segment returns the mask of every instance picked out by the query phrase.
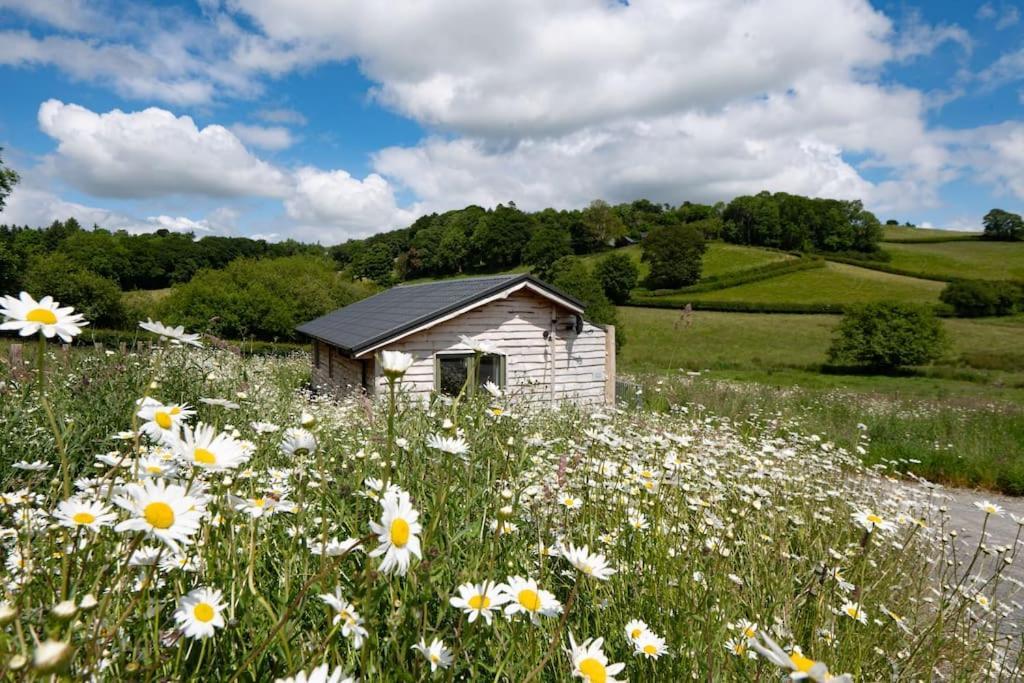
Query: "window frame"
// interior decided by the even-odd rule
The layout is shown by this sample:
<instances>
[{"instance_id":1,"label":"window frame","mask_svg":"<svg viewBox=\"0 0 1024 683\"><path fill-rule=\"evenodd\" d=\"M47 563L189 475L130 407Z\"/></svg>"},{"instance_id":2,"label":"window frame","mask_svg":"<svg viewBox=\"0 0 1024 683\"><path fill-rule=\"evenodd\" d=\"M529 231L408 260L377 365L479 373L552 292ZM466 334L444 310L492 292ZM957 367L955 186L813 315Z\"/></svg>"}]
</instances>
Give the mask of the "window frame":
<instances>
[{"instance_id":1,"label":"window frame","mask_svg":"<svg viewBox=\"0 0 1024 683\"><path fill-rule=\"evenodd\" d=\"M473 357L475 353L471 351L454 350L452 351L442 351L434 353L434 376L433 389L436 394L451 395L442 391L440 384L441 378L441 363L442 359L458 358L468 359ZM498 363L498 369L497 376L499 388L504 389L506 385L507 355L500 353L484 354L482 356L489 356L497 359ZM482 388L482 382L479 386Z\"/></svg>"}]
</instances>

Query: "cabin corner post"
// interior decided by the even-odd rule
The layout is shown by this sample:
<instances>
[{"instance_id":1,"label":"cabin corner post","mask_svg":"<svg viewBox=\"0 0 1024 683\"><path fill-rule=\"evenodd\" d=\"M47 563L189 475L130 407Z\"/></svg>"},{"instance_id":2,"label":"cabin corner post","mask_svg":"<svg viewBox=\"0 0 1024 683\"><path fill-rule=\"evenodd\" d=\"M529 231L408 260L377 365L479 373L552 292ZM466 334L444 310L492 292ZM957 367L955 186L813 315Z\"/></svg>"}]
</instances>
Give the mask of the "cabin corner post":
<instances>
[{"instance_id":1,"label":"cabin corner post","mask_svg":"<svg viewBox=\"0 0 1024 683\"><path fill-rule=\"evenodd\" d=\"M605 325L605 389L604 393L606 405L614 405L615 401L616 361L615 325Z\"/></svg>"}]
</instances>

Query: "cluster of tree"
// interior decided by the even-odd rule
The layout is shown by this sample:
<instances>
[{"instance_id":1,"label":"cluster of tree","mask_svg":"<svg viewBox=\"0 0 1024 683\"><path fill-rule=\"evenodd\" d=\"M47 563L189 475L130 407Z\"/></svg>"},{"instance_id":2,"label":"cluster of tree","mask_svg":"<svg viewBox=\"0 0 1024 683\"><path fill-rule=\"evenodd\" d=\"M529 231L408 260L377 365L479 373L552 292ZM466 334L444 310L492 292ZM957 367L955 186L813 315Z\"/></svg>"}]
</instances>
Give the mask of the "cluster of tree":
<instances>
[{"instance_id":1,"label":"cluster of tree","mask_svg":"<svg viewBox=\"0 0 1024 683\"><path fill-rule=\"evenodd\" d=\"M828 353L829 361L834 364L864 367L881 370L890 370L906 366L925 365L941 357L949 345L948 337L932 307L927 306L892 302L877 302L849 307L845 312Z\"/></svg>"},{"instance_id":2,"label":"cluster of tree","mask_svg":"<svg viewBox=\"0 0 1024 683\"><path fill-rule=\"evenodd\" d=\"M84 230L75 218L64 221L55 221L48 227L41 229L26 227L0 225L0 289L10 291L22 285L21 276L31 265L34 260L61 255L80 268L109 279L122 289L157 289L188 281L202 268L220 268L237 258L271 258L305 253L321 255L326 251L318 245L303 244L292 240L274 243L243 237L207 236L197 240L193 234L172 232L163 229L150 233L133 234L125 231L112 232L95 226Z\"/></svg>"},{"instance_id":3,"label":"cluster of tree","mask_svg":"<svg viewBox=\"0 0 1024 683\"><path fill-rule=\"evenodd\" d=\"M722 211L722 238L729 242L795 251L846 252L870 253L878 250L883 230L878 219L857 200L843 200L806 197L784 193L762 192L756 195L736 197Z\"/></svg>"},{"instance_id":4,"label":"cluster of tree","mask_svg":"<svg viewBox=\"0 0 1024 683\"><path fill-rule=\"evenodd\" d=\"M983 219L984 232L982 236L986 239L1005 241L1024 241L1024 219L1021 215L1000 209L994 208L987 213Z\"/></svg>"},{"instance_id":5,"label":"cluster of tree","mask_svg":"<svg viewBox=\"0 0 1024 683\"><path fill-rule=\"evenodd\" d=\"M986 280L958 280L948 284L940 294L940 300L953 307L957 316L964 317L1003 316L1012 314L1019 310L1024 310L1024 283L1012 281Z\"/></svg>"},{"instance_id":6,"label":"cluster of tree","mask_svg":"<svg viewBox=\"0 0 1024 683\"><path fill-rule=\"evenodd\" d=\"M202 270L187 283L175 286L169 295L159 302L156 312L162 320L171 324L181 324L191 331L207 332L226 339L296 340L295 326L371 294L376 290L372 285L353 281L337 272L331 260L322 256L297 255L282 258L264 259L243 258L233 261L224 268Z\"/></svg>"}]
</instances>

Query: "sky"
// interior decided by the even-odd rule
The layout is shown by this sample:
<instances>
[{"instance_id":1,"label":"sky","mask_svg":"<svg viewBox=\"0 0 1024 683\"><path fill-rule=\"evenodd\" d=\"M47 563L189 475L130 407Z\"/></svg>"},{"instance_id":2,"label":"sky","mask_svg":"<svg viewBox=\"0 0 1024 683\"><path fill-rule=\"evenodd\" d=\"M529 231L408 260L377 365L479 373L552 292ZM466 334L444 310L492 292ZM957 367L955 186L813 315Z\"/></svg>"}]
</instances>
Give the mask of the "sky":
<instances>
[{"instance_id":1,"label":"sky","mask_svg":"<svg viewBox=\"0 0 1024 683\"><path fill-rule=\"evenodd\" d=\"M949 229L979 229L983 215L993 207L1024 213L1024 1L708 0L518 0L509 3L484 0L186 0L147 3L116 0L0 0L0 144L3 160L23 177L0 214L0 223L42 225L74 215L83 224L141 232L158 229L335 243L407 225L423 213L513 201L522 209L581 208L594 199L713 202L764 190L862 200L878 217Z\"/></svg>"}]
</instances>

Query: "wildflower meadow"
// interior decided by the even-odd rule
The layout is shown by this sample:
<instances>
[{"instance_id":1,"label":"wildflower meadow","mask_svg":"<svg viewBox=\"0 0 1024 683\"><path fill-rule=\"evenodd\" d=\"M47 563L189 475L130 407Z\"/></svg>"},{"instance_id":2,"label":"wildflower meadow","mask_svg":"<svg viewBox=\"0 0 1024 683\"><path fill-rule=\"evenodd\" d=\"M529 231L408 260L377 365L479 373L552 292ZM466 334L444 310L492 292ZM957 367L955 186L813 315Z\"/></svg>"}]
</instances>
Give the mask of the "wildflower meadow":
<instances>
[{"instance_id":1,"label":"wildflower meadow","mask_svg":"<svg viewBox=\"0 0 1024 683\"><path fill-rule=\"evenodd\" d=\"M1008 574L1018 547L987 544L984 525L1004 510L980 499L971 543L949 525L937 487L863 465L859 455L770 412L728 420L696 404L667 404L661 409L528 405L494 387L424 403L404 396L401 378L409 360L398 353L380 358L392 388L379 399L337 398L312 391L307 356L247 357L205 347L198 335L147 320L138 332L148 343L123 353L60 348L89 322L54 301L23 296L0 299L3 327L28 345L27 367L5 369L0 390L0 551L3 561L0 607L0 658L10 681L42 676L103 680L506 681L856 680L1014 680L1021 674L1019 582Z\"/></svg>"}]
</instances>

